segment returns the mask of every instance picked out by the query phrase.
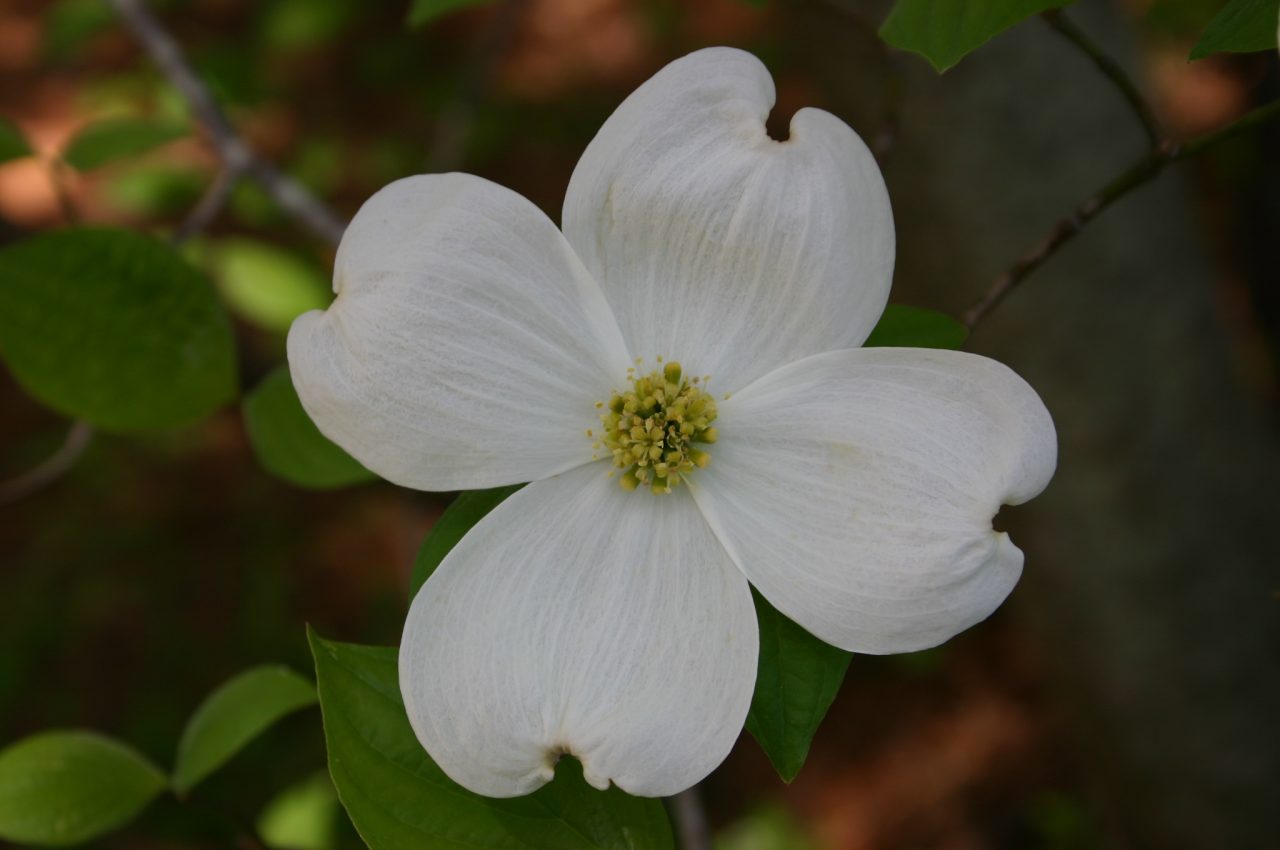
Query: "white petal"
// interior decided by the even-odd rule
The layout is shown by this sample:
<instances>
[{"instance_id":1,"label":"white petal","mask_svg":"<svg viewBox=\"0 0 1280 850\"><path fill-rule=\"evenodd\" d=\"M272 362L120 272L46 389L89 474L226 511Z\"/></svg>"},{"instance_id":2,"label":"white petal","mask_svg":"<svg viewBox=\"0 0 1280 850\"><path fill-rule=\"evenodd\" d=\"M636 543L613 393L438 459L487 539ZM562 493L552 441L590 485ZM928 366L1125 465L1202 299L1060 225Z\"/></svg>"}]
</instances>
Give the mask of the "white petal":
<instances>
[{"instance_id":1,"label":"white petal","mask_svg":"<svg viewBox=\"0 0 1280 850\"><path fill-rule=\"evenodd\" d=\"M304 405L321 430L374 472L398 484L425 490L480 488L536 479L588 462L591 452L585 429L598 424L594 403L606 399L629 365L626 349L603 296L552 222L527 200L501 186L468 174L409 177L388 185L364 204L344 235L335 263L336 300L326 312L314 311L299 318L289 331L288 352L294 384Z\"/></svg>"},{"instance_id":2,"label":"white petal","mask_svg":"<svg viewBox=\"0 0 1280 850\"><path fill-rule=\"evenodd\" d=\"M657 498L648 492L624 493L601 462L529 485L500 505L462 540L423 587L412 605L402 642L400 661L401 686L412 725L427 751L453 780L480 794L504 798L530 792L550 780L558 754L567 752L581 760L587 781L603 789L611 780L627 792L647 796L669 795L695 784L724 760L743 726L753 691L758 649L757 625L748 586L685 491Z\"/></svg>"},{"instance_id":3,"label":"white petal","mask_svg":"<svg viewBox=\"0 0 1280 850\"><path fill-rule=\"evenodd\" d=\"M1020 575L1023 555L1004 533L994 532L990 523L1001 504L1018 504L1038 494L1049 482L1056 464L1056 436L1050 416L1034 391L1009 368L984 357L952 351L881 348L833 352L809 358L768 375L721 405L711 464L693 479L697 503L750 581L781 611L825 641L849 650L875 654L917 650L937 644L987 617L1009 593Z\"/></svg>"},{"instance_id":4,"label":"white petal","mask_svg":"<svg viewBox=\"0 0 1280 850\"><path fill-rule=\"evenodd\" d=\"M714 388L731 392L775 368L814 353L860 345L874 325L886 303L893 268L894 234L890 205L881 174L867 147L848 126L827 112L806 107L792 118L789 141L778 143L766 134L764 122L774 103L774 86L766 69L751 55L728 47L702 50L671 63L638 89L612 115L583 154L572 177L562 214L566 236L605 291L632 354L652 361L658 355L677 360L697 374L712 374Z\"/></svg>"}]
</instances>

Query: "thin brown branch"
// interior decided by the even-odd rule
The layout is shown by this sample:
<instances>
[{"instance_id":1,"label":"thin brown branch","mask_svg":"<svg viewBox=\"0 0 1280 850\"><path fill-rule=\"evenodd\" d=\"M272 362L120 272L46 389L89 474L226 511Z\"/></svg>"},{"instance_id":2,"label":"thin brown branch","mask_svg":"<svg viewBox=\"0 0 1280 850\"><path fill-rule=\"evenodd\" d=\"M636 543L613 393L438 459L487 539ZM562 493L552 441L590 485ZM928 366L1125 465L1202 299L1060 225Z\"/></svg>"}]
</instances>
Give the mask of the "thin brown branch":
<instances>
[{"instance_id":1,"label":"thin brown branch","mask_svg":"<svg viewBox=\"0 0 1280 850\"><path fill-rule=\"evenodd\" d=\"M71 426L63 443L52 455L39 465L19 476L0 483L0 505L11 504L31 495L55 482L73 467L89 446L93 433L92 427L83 422L76 422Z\"/></svg>"},{"instance_id":2,"label":"thin brown branch","mask_svg":"<svg viewBox=\"0 0 1280 850\"><path fill-rule=\"evenodd\" d=\"M1042 13L1042 18L1058 33L1084 54L1113 85L1126 101L1146 134L1149 146L1154 149L1160 146L1164 138L1163 132L1150 106L1134 81L1115 59L1105 52L1082 30L1069 20L1063 12L1055 9Z\"/></svg>"},{"instance_id":3,"label":"thin brown branch","mask_svg":"<svg viewBox=\"0 0 1280 850\"><path fill-rule=\"evenodd\" d=\"M208 135L224 166L236 173L243 173L260 184L270 197L288 214L316 235L336 246L345 228L345 223L341 217L299 183L257 155L230 123L207 87L193 71L179 46L141 0L110 0L117 14L171 84L179 91Z\"/></svg>"},{"instance_id":4,"label":"thin brown branch","mask_svg":"<svg viewBox=\"0 0 1280 850\"><path fill-rule=\"evenodd\" d=\"M681 850L711 850L712 842L708 820L696 785L668 798L670 814L675 823L677 842L677 847Z\"/></svg>"},{"instance_id":5,"label":"thin brown branch","mask_svg":"<svg viewBox=\"0 0 1280 850\"><path fill-rule=\"evenodd\" d=\"M962 320L971 331L1015 288L1041 266L1064 245L1080 233L1090 222L1111 205L1153 180L1174 163L1199 155L1227 139L1240 135L1280 116L1280 101L1276 101L1248 113L1225 128L1195 138L1184 143L1163 142L1077 206L1069 215L1059 220L1040 241L997 278L992 287L970 307Z\"/></svg>"}]
</instances>

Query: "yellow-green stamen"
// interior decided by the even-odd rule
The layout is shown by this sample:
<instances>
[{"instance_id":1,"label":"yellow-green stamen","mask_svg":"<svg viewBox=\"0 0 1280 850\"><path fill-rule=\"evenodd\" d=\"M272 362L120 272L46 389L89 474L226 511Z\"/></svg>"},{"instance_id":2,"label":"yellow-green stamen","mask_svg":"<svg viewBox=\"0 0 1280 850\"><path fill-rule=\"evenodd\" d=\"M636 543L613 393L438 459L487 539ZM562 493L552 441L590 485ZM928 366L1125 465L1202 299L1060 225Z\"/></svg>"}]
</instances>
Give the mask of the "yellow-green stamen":
<instances>
[{"instance_id":1,"label":"yellow-green stamen","mask_svg":"<svg viewBox=\"0 0 1280 850\"><path fill-rule=\"evenodd\" d=\"M706 467L710 460L710 453L694 445L715 443L717 431L710 424L717 416L716 404L701 378L685 379L679 362L668 362L644 376L637 376L635 368L627 373L632 388L625 392L615 392L607 403L597 403L604 432L592 448L611 453L613 467L625 471L619 477L619 485L628 492L644 486L654 493L670 493L693 469Z\"/></svg>"}]
</instances>

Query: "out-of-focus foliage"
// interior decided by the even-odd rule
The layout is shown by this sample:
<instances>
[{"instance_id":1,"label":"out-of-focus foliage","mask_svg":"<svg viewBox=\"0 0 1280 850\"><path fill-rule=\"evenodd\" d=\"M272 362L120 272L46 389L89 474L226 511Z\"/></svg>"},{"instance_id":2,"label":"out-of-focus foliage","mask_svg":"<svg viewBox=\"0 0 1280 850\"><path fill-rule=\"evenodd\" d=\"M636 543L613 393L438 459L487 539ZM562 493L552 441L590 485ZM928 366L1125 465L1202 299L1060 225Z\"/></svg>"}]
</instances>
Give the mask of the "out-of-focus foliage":
<instances>
[{"instance_id":1,"label":"out-of-focus foliage","mask_svg":"<svg viewBox=\"0 0 1280 850\"><path fill-rule=\"evenodd\" d=\"M257 819L256 831L263 844L276 850L331 850L337 842L337 829L339 822L339 803L328 773L321 772L283 790L268 803Z\"/></svg>"},{"instance_id":2,"label":"out-of-focus foliage","mask_svg":"<svg viewBox=\"0 0 1280 850\"><path fill-rule=\"evenodd\" d=\"M6 118L0 116L0 164L11 160L25 157L31 155L31 150L27 141L19 128L12 122Z\"/></svg>"},{"instance_id":3,"label":"out-of-focus foliage","mask_svg":"<svg viewBox=\"0 0 1280 850\"><path fill-rule=\"evenodd\" d=\"M776 806L765 806L757 809L724 830L717 838L715 845L716 850L817 850L817 845L808 835L801 824L783 808Z\"/></svg>"},{"instance_id":4,"label":"out-of-focus foliage","mask_svg":"<svg viewBox=\"0 0 1280 850\"><path fill-rule=\"evenodd\" d=\"M412 0L406 20L407 25L412 28L423 26L448 13L471 7L486 5L494 0Z\"/></svg>"},{"instance_id":5,"label":"out-of-focus foliage","mask_svg":"<svg viewBox=\"0 0 1280 850\"><path fill-rule=\"evenodd\" d=\"M491 489L462 492L443 513L425 539L415 560L410 585L410 598L412 599L450 551L475 524L523 485L513 485Z\"/></svg>"},{"instance_id":6,"label":"out-of-focus foliage","mask_svg":"<svg viewBox=\"0 0 1280 850\"><path fill-rule=\"evenodd\" d=\"M1250 52L1275 49L1277 45L1277 31L1280 26L1280 0L1231 0L1209 24L1189 55L1191 60L1201 59L1219 52Z\"/></svg>"},{"instance_id":7,"label":"out-of-focus foliage","mask_svg":"<svg viewBox=\"0 0 1280 850\"><path fill-rule=\"evenodd\" d=\"M940 72L947 70L991 38L1034 14L1068 5L1075 0L898 0L880 30L880 35L892 46L922 55Z\"/></svg>"},{"instance_id":8,"label":"out-of-focus foliage","mask_svg":"<svg viewBox=\"0 0 1280 850\"><path fill-rule=\"evenodd\" d=\"M529 796L498 800L473 794L454 783L432 762L413 734L402 702L398 681L396 649L329 642L312 632L311 639L328 748L330 773L349 815L370 850L419 850L424 847L460 845L545 850L604 850L618 847L633 850L671 850L674 841L660 800L628 796L616 788L601 792L585 783L578 763L562 758L553 781Z\"/></svg>"},{"instance_id":9,"label":"out-of-focus foliage","mask_svg":"<svg viewBox=\"0 0 1280 850\"><path fill-rule=\"evenodd\" d=\"M261 241L245 238L232 238L205 244L205 248L211 273L229 307L240 317L263 329L284 334L297 316L310 310L326 308L333 297L325 275L318 266L297 254Z\"/></svg>"},{"instance_id":10,"label":"out-of-focus foliage","mask_svg":"<svg viewBox=\"0 0 1280 850\"><path fill-rule=\"evenodd\" d=\"M62 59L71 55L89 38L110 26L114 21L114 15L106 0L55 0L47 13L44 34L44 52L51 58Z\"/></svg>"},{"instance_id":11,"label":"out-of-focus foliage","mask_svg":"<svg viewBox=\"0 0 1280 850\"><path fill-rule=\"evenodd\" d=\"M127 117L109 119L91 124L81 130L71 141L62 156L64 161L81 171L91 170L121 159L136 156L188 135L188 127L171 122Z\"/></svg>"},{"instance_id":12,"label":"out-of-focus foliage","mask_svg":"<svg viewBox=\"0 0 1280 850\"><path fill-rule=\"evenodd\" d=\"M191 717L179 742L173 778L174 789L180 794L184 794L231 758L245 745L283 717L316 702L315 688L310 682L287 668L273 665L256 668L241 673L210 694Z\"/></svg>"},{"instance_id":13,"label":"out-of-focus foliage","mask_svg":"<svg viewBox=\"0 0 1280 850\"><path fill-rule=\"evenodd\" d=\"M305 412L293 386L287 366L280 366L265 379L246 397L243 408L245 424L255 455L264 468L283 479L302 487L317 489L327 489L374 480L375 476L322 434Z\"/></svg>"},{"instance_id":14,"label":"out-of-focus foliage","mask_svg":"<svg viewBox=\"0 0 1280 850\"><path fill-rule=\"evenodd\" d=\"M0 753L0 839L44 846L66 846L81 843L118 827L132 819L168 786L165 775L137 752L114 740L86 731L47 731L19 741Z\"/></svg>"},{"instance_id":15,"label":"out-of-focus foliage","mask_svg":"<svg viewBox=\"0 0 1280 850\"><path fill-rule=\"evenodd\" d=\"M209 282L166 245L128 230L73 229L44 234L0 250L0 354L23 387L50 407L109 431L126 432L170 427L195 421L230 399L236 391L235 354L230 323Z\"/></svg>"}]
</instances>

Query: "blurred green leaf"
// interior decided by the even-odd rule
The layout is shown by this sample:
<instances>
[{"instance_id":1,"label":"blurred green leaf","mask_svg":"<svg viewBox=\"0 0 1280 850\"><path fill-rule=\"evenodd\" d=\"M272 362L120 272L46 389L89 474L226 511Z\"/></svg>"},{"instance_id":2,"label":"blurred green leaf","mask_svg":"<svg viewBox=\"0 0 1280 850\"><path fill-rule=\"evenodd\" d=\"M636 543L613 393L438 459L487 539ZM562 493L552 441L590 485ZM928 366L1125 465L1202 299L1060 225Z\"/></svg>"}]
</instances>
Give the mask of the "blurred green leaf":
<instances>
[{"instance_id":1,"label":"blurred green leaf","mask_svg":"<svg viewBox=\"0 0 1280 850\"><path fill-rule=\"evenodd\" d=\"M1189 60L1198 60L1220 52L1234 52L1241 53L1277 49L1277 31L1280 26L1280 0L1231 0L1210 22L1189 56Z\"/></svg>"},{"instance_id":2,"label":"blurred green leaf","mask_svg":"<svg viewBox=\"0 0 1280 850\"><path fill-rule=\"evenodd\" d=\"M413 0L407 15L406 24L411 28L421 27L447 14L464 9L489 4L494 0Z\"/></svg>"},{"instance_id":3,"label":"blurred green leaf","mask_svg":"<svg viewBox=\"0 0 1280 850\"><path fill-rule=\"evenodd\" d=\"M282 366L276 369L249 394L244 403L243 410L246 427L255 455L264 468L281 478L302 487L317 489L329 489L373 480L377 477L320 432L304 409L292 384L288 367Z\"/></svg>"},{"instance_id":4,"label":"blurred green leaf","mask_svg":"<svg viewBox=\"0 0 1280 850\"><path fill-rule=\"evenodd\" d=\"M188 135L188 130L184 125L139 118L112 118L88 125L73 137L62 156L64 161L81 171L91 170L121 159L136 156Z\"/></svg>"},{"instance_id":5,"label":"blurred green leaf","mask_svg":"<svg viewBox=\"0 0 1280 850\"><path fill-rule=\"evenodd\" d=\"M11 121L0 115L0 163L32 155L32 151L22 131Z\"/></svg>"},{"instance_id":6,"label":"blurred green leaf","mask_svg":"<svg viewBox=\"0 0 1280 850\"><path fill-rule=\"evenodd\" d=\"M426 537L415 560L410 583L410 599L412 599L448 553L472 527L504 500L524 485L518 484L499 488L462 492L446 509Z\"/></svg>"},{"instance_id":7,"label":"blurred green leaf","mask_svg":"<svg viewBox=\"0 0 1280 850\"><path fill-rule=\"evenodd\" d=\"M163 773L134 750L112 739L87 731L46 731L18 741L0 753L0 839L45 846L66 846L81 843L122 826L134 818L168 785Z\"/></svg>"},{"instance_id":8,"label":"blurred green leaf","mask_svg":"<svg viewBox=\"0 0 1280 850\"><path fill-rule=\"evenodd\" d=\"M838 691L852 654L826 644L780 613L753 589L760 632L760 652L755 690L745 727L758 742L784 781L791 782L804 764L812 739Z\"/></svg>"},{"instance_id":9,"label":"blurred green leaf","mask_svg":"<svg viewBox=\"0 0 1280 850\"><path fill-rule=\"evenodd\" d=\"M317 47L337 39L349 25L359 10L359 4L350 0L273 0L261 5L260 30L263 40L268 47L275 50L296 50Z\"/></svg>"},{"instance_id":10,"label":"blurred green leaf","mask_svg":"<svg viewBox=\"0 0 1280 850\"><path fill-rule=\"evenodd\" d=\"M889 305L865 342L865 347L902 347L959 349L967 339L968 331L964 325L946 314L926 309L896 305Z\"/></svg>"},{"instance_id":11,"label":"blurred green leaf","mask_svg":"<svg viewBox=\"0 0 1280 850\"><path fill-rule=\"evenodd\" d=\"M252 740L283 717L316 702L316 691L311 682L285 667L270 665L251 669L236 676L212 692L190 718L179 742L172 784L179 793L184 794L231 758Z\"/></svg>"},{"instance_id":12,"label":"blurred green leaf","mask_svg":"<svg viewBox=\"0 0 1280 850\"><path fill-rule=\"evenodd\" d=\"M284 790L270 801L259 816L256 825L258 836L265 846L279 850L332 850L337 840L338 800L330 779L326 773L320 772Z\"/></svg>"},{"instance_id":13,"label":"blurred green leaf","mask_svg":"<svg viewBox=\"0 0 1280 850\"><path fill-rule=\"evenodd\" d=\"M399 692L396 649L330 642L310 631L332 779L357 830L371 850L420 850L425 847L455 848L472 847L490 850L670 850L674 844L661 801L628 796L615 787L603 792L590 787L582 777L580 765L568 757L559 763L554 780L529 796L506 799L485 798L467 791L448 778L423 750L411 729Z\"/></svg>"},{"instance_id":14,"label":"blurred green leaf","mask_svg":"<svg viewBox=\"0 0 1280 850\"><path fill-rule=\"evenodd\" d=\"M715 850L816 850L817 845L809 836L800 822L784 808L775 804L756 809L724 830L715 841Z\"/></svg>"},{"instance_id":15,"label":"blurred green leaf","mask_svg":"<svg viewBox=\"0 0 1280 850\"><path fill-rule=\"evenodd\" d=\"M235 354L230 322L206 279L166 245L131 231L102 229L70 229L41 235L0 250L0 353L21 386L53 409L110 431L128 432L176 426L201 419L234 395L236 388Z\"/></svg>"},{"instance_id":16,"label":"blurred green leaf","mask_svg":"<svg viewBox=\"0 0 1280 850\"><path fill-rule=\"evenodd\" d=\"M882 38L891 46L916 53L926 58L939 73L953 66L965 56L998 34L1031 16L1047 10L1068 5L1075 0L898 0L879 31Z\"/></svg>"},{"instance_id":17,"label":"blurred green leaf","mask_svg":"<svg viewBox=\"0 0 1280 850\"><path fill-rule=\"evenodd\" d=\"M148 163L136 163L110 173L105 181L104 193L108 202L118 211L140 217L159 217L185 214L198 200L210 178L206 173L187 167L178 167Z\"/></svg>"},{"instance_id":18,"label":"blurred green leaf","mask_svg":"<svg viewBox=\"0 0 1280 850\"><path fill-rule=\"evenodd\" d=\"M114 15L106 0L57 0L45 14L43 32L43 52L53 59L65 59L91 37L109 27L114 20Z\"/></svg>"},{"instance_id":19,"label":"blurred green leaf","mask_svg":"<svg viewBox=\"0 0 1280 850\"><path fill-rule=\"evenodd\" d=\"M312 309L324 309L332 301L333 295L326 276L319 267L296 254L253 239L237 238L220 241L210 246L209 268L230 308L244 319L266 330L285 334L296 317Z\"/></svg>"}]
</instances>

